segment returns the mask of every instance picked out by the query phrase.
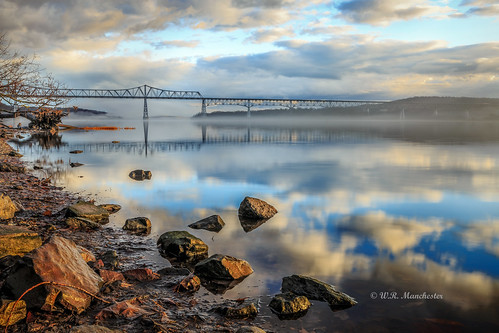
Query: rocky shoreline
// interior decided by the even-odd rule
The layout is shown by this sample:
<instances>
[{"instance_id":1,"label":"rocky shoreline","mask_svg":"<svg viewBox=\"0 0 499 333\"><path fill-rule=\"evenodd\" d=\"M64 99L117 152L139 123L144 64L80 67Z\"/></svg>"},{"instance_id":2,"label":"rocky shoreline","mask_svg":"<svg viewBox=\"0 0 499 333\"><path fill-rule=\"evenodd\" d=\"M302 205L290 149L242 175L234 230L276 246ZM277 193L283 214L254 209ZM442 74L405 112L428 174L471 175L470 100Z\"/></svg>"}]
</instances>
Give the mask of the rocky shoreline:
<instances>
[{"instance_id":1,"label":"rocky shoreline","mask_svg":"<svg viewBox=\"0 0 499 333\"><path fill-rule=\"evenodd\" d=\"M259 302L250 298L234 300L211 300L196 294L202 284L209 291L231 288L254 271L248 263L229 255L215 254L208 258L208 248L203 242L185 231L173 231L163 234L156 243L142 234L149 232L151 222L144 218L131 217L122 229L106 227L106 218L120 208L115 205L98 205L50 184L50 178L40 179L32 175L6 141L15 135L15 130L1 128L0 136L0 202L5 201L0 219L0 325L8 325L5 332L255 332L266 332L250 324L259 312ZM327 302L334 309L349 307L356 303L352 298L335 290L332 286L308 277L294 275L283 280L283 294L277 295L268 306L281 319L291 319L305 314L310 304L307 298ZM239 211L242 225L256 228L277 212L275 208L255 198L244 198ZM204 228L218 232L224 224L220 217L215 215L194 223L192 228ZM158 251L172 263L173 267L162 267L144 258L144 251ZM2 246L8 239L13 241L12 246ZM24 300L16 302L22 295Z\"/></svg>"}]
</instances>

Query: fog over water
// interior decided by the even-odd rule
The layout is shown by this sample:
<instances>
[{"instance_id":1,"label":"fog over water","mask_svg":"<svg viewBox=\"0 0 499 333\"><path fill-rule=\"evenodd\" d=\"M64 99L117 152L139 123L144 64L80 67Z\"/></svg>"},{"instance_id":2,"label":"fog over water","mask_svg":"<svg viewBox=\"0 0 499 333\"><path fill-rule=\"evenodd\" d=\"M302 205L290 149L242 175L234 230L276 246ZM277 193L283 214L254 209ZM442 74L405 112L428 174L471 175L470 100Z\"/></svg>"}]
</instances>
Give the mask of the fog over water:
<instances>
[{"instance_id":1,"label":"fog over water","mask_svg":"<svg viewBox=\"0 0 499 333\"><path fill-rule=\"evenodd\" d=\"M261 314L254 322L265 329L281 332L304 329L310 332L355 331L369 326L373 330L424 331L480 330L493 332L499 329L497 310L499 302L499 123L478 121L408 121L399 119L369 120L326 118L212 120L153 117L147 121L101 117L71 117L64 122L74 125L111 125L136 129L113 131L64 131L51 138L39 138L15 145L32 165L43 165L46 172L58 171L53 177L59 185L94 198L100 203L113 202L124 208L112 217L111 226L120 228L128 217L149 216L153 226L150 237L157 239L164 231L187 230L207 242L211 254L223 253L247 260L256 272L222 296L229 298L251 296L261 299ZM266 307L270 296L279 292L282 277L293 274L306 274L331 283L357 300L359 305L333 313L325 304L315 301L306 316L294 321L279 321ZM237 217L238 205L245 196L258 197L274 205L280 213L256 229L245 233ZM188 224L213 214L220 214L227 225L218 234L187 228ZM152 179L138 183L127 176L133 169L152 170ZM153 249L146 254L159 269L170 264ZM438 299L402 299L405 293L436 295ZM400 299L382 299L383 292L396 293ZM84 163L81 168L69 168L69 162ZM84 150L79 156L68 153L75 149Z\"/></svg>"}]
</instances>

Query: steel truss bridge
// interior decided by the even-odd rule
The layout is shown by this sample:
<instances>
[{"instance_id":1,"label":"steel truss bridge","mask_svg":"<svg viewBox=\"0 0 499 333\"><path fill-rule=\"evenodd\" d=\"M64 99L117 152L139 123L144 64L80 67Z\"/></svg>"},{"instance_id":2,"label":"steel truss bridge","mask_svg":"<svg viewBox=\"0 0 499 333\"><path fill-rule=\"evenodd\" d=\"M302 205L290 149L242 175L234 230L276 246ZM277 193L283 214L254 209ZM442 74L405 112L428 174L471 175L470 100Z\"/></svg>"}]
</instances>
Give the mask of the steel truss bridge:
<instances>
[{"instance_id":1,"label":"steel truss bridge","mask_svg":"<svg viewBox=\"0 0 499 333\"><path fill-rule=\"evenodd\" d=\"M315 99L281 99L259 98L233 98L205 97L197 91L181 91L160 89L146 85L125 89L61 89L53 90L45 88L35 87L30 87L27 91L26 96L39 97L50 96L60 98L109 98L132 99L143 99L144 103L143 119L149 118L148 111L147 100L152 99L201 100L201 114L207 115L207 107L221 105L230 105L246 107L248 118L251 114L251 107L273 106L293 108L301 107L306 108L335 107L351 107L363 105L378 104L387 103L383 101L353 100Z\"/></svg>"}]
</instances>

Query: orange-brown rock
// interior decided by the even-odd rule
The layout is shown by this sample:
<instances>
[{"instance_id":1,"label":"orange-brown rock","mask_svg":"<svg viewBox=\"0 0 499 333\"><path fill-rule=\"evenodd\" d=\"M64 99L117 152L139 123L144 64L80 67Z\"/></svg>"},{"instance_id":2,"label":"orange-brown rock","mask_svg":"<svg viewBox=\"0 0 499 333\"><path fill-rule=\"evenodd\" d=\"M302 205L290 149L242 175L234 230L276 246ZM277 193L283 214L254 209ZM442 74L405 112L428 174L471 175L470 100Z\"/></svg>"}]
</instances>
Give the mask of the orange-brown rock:
<instances>
[{"instance_id":1,"label":"orange-brown rock","mask_svg":"<svg viewBox=\"0 0 499 333\"><path fill-rule=\"evenodd\" d=\"M195 274L203 278L226 280L236 280L244 278L253 273L253 270L247 261L235 258L230 256L220 254L216 254L196 264L195 269Z\"/></svg>"},{"instance_id":2,"label":"orange-brown rock","mask_svg":"<svg viewBox=\"0 0 499 333\"><path fill-rule=\"evenodd\" d=\"M271 205L264 201L256 198L249 197L245 197L241 203L238 211L238 215L245 218L256 219L268 219L272 217L277 213L277 209Z\"/></svg>"},{"instance_id":3,"label":"orange-brown rock","mask_svg":"<svg viewBox=\"0 0 499 333\"><path fill-rule=\"evenodd\" d=\"M36 233L25 228L17 226L7 225L0 225L0 258L1 258L7 255L23 255L37 248L42 245L42 241L40 236Z\"/></svg>"}]
</instances>

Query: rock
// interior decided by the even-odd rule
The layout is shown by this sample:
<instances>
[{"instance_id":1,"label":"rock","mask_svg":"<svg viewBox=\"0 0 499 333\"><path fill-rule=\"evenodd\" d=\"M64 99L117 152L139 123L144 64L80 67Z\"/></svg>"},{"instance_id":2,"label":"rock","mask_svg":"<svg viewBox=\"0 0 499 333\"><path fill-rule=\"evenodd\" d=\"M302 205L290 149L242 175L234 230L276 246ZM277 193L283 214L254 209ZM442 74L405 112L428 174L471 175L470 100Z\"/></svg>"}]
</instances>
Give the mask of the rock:
<instances>
[{"instance_id":1,"label":"rock","mask_svg":"<svg viewBox=\"0 0 499 333\"><path fill-rule=\"evenodd\" d=\"M185 268L170 267L166 267L158 271L158 274L167 276L170 275L188 275L192 272L189 269Z\"/></svg>"},{"instance_id":2,"label":"rock","mask_svg":"<svg viewBox=\"0 0 499 333\"><path fill-rule=\"evenodd\" d=\"M65 220L66 224L69 228L79 230L95 230L100 228L101 224L85 218L74 217L70 217Z\"/></svg>"},{"instance_id":3,"label":"rock","mask_svg":"<svg viewBox=\"0 0 499 333\"><path fill-rule=\"evenodd\" d=\"M253 326L242 326L235 332L238 333L266 333L265 331L257 327Z\"/></svg>"},{"instance_id":4,"label":"rock","mask_svg":"<svg viewBox=\"0 0 499 333\"><path fill-rule=\"evenodd\" d=\"M27 310L25 301L21 300L15 305L15 301L13 301L2 299L0 302L0 326L7 326L13 325L18 322L26 318ZM16 306L14 310L14 305ZM10 315L10 320L8 319Z\"/></svg>"},{"instance_id":5,"label":"rock","mask_svg":"<svg viewBox=\"0 0 499 333\"><path fill-rule=\"evenodd\" d=\"M84 165L84 164L77 162L71 162L70 165L71 168L80 167Z\"/></svg>"},{"instance_id":6,"label":"rock","mask_svg":"<svg viewBox=\"0 0 499 333\"><path fill-rule=\"evenodd\" d=\"M83 289L92 294L98 294L103 281L87 264L82 258L74 242L65 238L54 236L45 244L32 252L17 263L5 281L3 288L17 299L24 291L41 282L54 282ZM47 285L43 287L37 288L25 296L28 308L37 307L47 310L51 310L56 300L64 307L79 314L89 306L91 301L91 296L76 289L59 285Z\"/></svg>"},{"instance_id":7,"label":"rock","mask_svg":"<svg viewBox=\"0 0 499 333\"><path fill-rule=\"evenodd\" d=\"M191 274L186 277L178 284L174 287L174 291L179 292L190 292L192 293L197 291L200 289L201 283L200 278L195 275Z\"/></svg>"},{"instance_id":8,"label":"rock","mask_svg":"<svg viewBox=\"0 0 499 333\"><path fill-rule=\"evenodd\" d=\"M0 163L0 172L9 172L22 173L26 173L26 171L25 167L13 165L8 163Z\"/></svg>"},{"instance_id":9,"label":"rock","mask_svg":"<svg viewBox=\"0 0 499 333\"><path fill-rule=\"evenodd\" d=\"M124 331L120 330L113 330L106 327L95 325L80 325L82 326L78 326L71 328L70 333L121 333Z\"/></svg>"},{"instance_id":10,"label":"rock","mask_svg":"<svg viewBox=\"0 0 499 333\"><path fill-rule=\"evenodd\" d=\"M104 266L111 269L115 269L119 267L120 263L119 262L119 258L117 252L114 250L108 250L101 256Z\"/></svg>"},{"instance_id":11,"label":"rock","mask_svg":"<svg viewBox=\"0 0 499 333\"><path fill-rule=\"evenodd\" d=\"M299 296L293 293L287 292L288 293L279 294L275 296L271 301L269 305L273 312L279 315L279 319L296 319L304 315L305 315L311 304L306 296Z\"/></svg>"},{"instance_id":12,"label":"rock","mask_svg":"<svg viewBox=\"0 0 499 333\"><path fill-rule=\"evenodd\" d=\"M171 258L180 261L191 261L202 260L208 256L208 246L200 239L185 231L170 231L161 235L157 242L158 248L161 255L167 258Z\"/></svg>"},{"instance_id":13,"label":"rock","mask_svg":"<svg viewBox=\"0 0 499 333\"><path fill-rule=\"evenodd\" d=\"M198 276L209 279L228 280L238 280L246 277L253 273L253 270L247 261L235 258L230 256L220 254L216 254L196 264L194 272Z\"/></svg>"},{"instance_id":14,"label":"rock","mask_svg":"<svg viewBox=\"0 0 499 333\"><path fill-rule=\"evenodd\" d=\"M0 225L0 258L9 255L23 255L41 246L42 242L41 237L36 233L25 228L17 226L5 225Z\"/></svg>"},{"instance_id":15,"label":"rock","mask_svg":"<svg viewBox=\"0 0 499 333\"><path fill-rule=\"evenodd\" d=\"M102 204L97 206L103 208L109 212L109 214L113 214L118 212L122 207L120 205L116 204Z\"/></svg>"},{"instance_id":16,"label":"rock","mask_svg":"<svg viewBox=\"0 0 499 333\"><path fill-rule=\"evenodd\" d=\"M225 224L221 217L218 215L213 215L211 216L203 219L188 225L190 228L197 229L202 229L214 232L218 232L223 228Z\"/></svg>"},{"instance_id":17,"label":"rock","mask_svg":"<svg viewBox=\"0 0 499 333\"><path fill-rule=\"evenodd\" d=\"M335 287L326 283L310 277L301 275L294 275L287 277L283 277L281 292L291 292L298 295L302 295L314 300L325 301L333 308L348 308L358 303L351 297L343 293L336 290Z\"/></svg>"},{"instance_id":18,"label":"rock","mask_svg":"<svg viewBox=\"0 0 499 333\"><path fill-rule=\"evenodd\" d=\"M238 211L238 215L243 217L253 219L269 219L274 216L278 211L271 205L262 200L255 198L249 197L245 197L241 203Z\"/></svg>"},{"instance_id":19,"label":"rock","mask_svg":"<svg viewBox=\"0 0 499 333\"><path fill-rule=\"evenodd\" d=\"M250 303L236 308L232 307L224 307L216 309L220 313L227 318L231 319L235 319L252 318L257 316L258 312L258 311L254 303Z\"/></svg>"},{"instance_id":20,"label":"rock","mask_svg":"<svg viewBox=\"0 0 499 333\"><path fill-rule=\"evenodd\" d=\"M133 179L138 181L142 181L146 179L149 180L151 179L152 175L151 171L146 171L139 169L137 170L132 171L129 173L129 177Z\"/></svg>"},{"instance_id":21,"label":"rock","mask_svg":"<svg viewBox=\"0 0 499 333\"><path fill-rule=\"evenodd\" d=\"M142 316L152 315L152 312L146 310L141 306L143 302L143 297L136 297L131 299L118 302L112 305L107 307L102 310L95 316L96 320L101 321L110 318L117 317L121 317L130 320L134 320Z\"/></svg>"},{"instance_id":22,"label":"rock","mask_svg":"<svg viewBox=\"0 0 499 333\"><path fill-rule=\"evenodd\" d=\"M100 271L99 269L99 274L105 283L112 283L116 281L121 281L125 280L125 278L123 274L119 272L108 270L101 269Z\"/></svg>"},{"instance_id":23,"label":"rock","mask_svg":"<svg viewBox=\"0 0 499 333\"><path fill-rule=\"evenodd\" d=\"M270 219L261 219L247 218L242 216L238 216L239 218L240 223L244 231L248 233L256 229L269 220Z\"/></svg>"},{"instance_id":24,"label":"rock","mask_svg":"<svg viewBox=\"0 0 499 333\"><path fill-rule=\"evenodd\" d=\"M23 155L13 150L11 150L8 154L8 156L15 157L23 157Z\"/></svg>"},{"instance_id":25,"label":"rock","mask_svg":"<svg viewBox=\"0 0 499 333\"><path fill-rule=\"evenodd\" d=\"M14 217L16 211L18 210L16 206L9 196L5 195L2 193L0 193L0 219L10 219Z\"/></svg>"},{"instance_id":26,"label":"rock","mask_svg":"<svg viewBox=\"0 0 499 333\"><path fill-rule=\"evenodd\" d=\"M91 251L79 245L76 245L77 248L82 258L86 263L91 262L95 262L96 260L96 258Z\"/></svg>"},{"instance_id":27,"label":"rock","mask_svg":"<svg viewBox=\"0 0 499 333\"><path fill-rule=\"evenodd\" d=\"M154 273L151 269L147 268L140 268L136 269L133 269L123 272L123 275L129 280L136 280L141 282L157 280L160 279L160 275L156 273Z\"/></svg>"},{"instance_id":28,"label":"rock","mask_svg":"<svg viewBox=\"0 0 499 333\"><path fill-rule=\"evenodd\" d=\"M19 261L22 257L18 255L7 255L5 256L0 258L0 287L1 285L1 281L3 281L10 273L11 268Z\"/></svg>"},{"instance_id":29,"label":"rock","mask_svg":"<svg viewBox=\"0 0 499 333\"><path fill-rule=\"evenodd\" d=\"M81 150L72 150L74 151L70 151L69 153L74 154L80 154L84 152Z\"/></svg>"},{"instance_id":30,"label":"rock","mask_svg":"<svg viewBox=\"0 0 499 333\"><path fill-rule=\"evenodd\" d=\"M78 217L88 219L98 223L105 224L109 222L109 212L105 209L101 207L95 205L89 202L80 201L75 204L67 208L66 217Z\"/></svg>"},{"instance_id":31,"label":"rock","mask_svg":"<svg viewBox=\"0 0 499 333\"><path fill-rule=\"evenodd\" d=\"M151 221L146 217L134 217L136 218L127 219L124 226L123 227L124 230L127 230L137 232L146 232L151 229Z\"/></svg>"}]
</instances>

